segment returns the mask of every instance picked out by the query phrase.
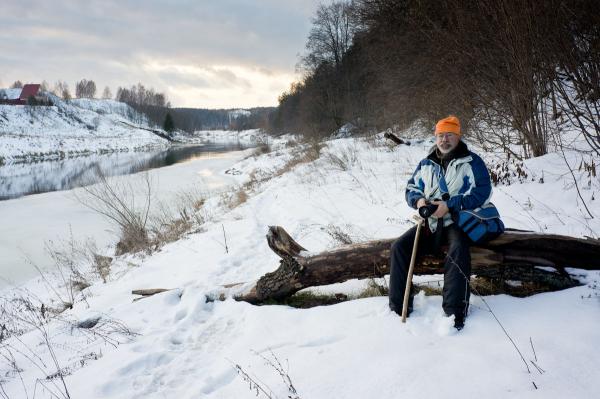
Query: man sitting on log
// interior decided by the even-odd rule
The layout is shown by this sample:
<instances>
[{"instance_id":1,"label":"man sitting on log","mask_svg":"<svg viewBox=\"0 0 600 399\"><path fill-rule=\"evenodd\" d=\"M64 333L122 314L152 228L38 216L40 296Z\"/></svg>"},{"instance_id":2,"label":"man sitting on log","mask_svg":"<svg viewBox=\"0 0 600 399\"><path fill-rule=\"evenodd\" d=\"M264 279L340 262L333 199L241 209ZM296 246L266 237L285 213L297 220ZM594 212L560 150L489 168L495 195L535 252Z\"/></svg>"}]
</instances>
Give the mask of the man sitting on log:
<instances>
[{"instance_id":1,"label":"man sitting on log","mask_svg":"<svg viewBox=\"0 0 600 399\"><path fill-rule=\"evenodd\" d=\"M417 209L431 205L438 206L434 213L427 219L427 225L419 241L417 254L438 254L442 244L448 244L448 250L444 265L443 310L448 317L454 315L454 326L459 330L463 328L468 309L470 296L469 281L471 271L470 240L453 221L452 214L464 209L475 209L489 202L492 193L490 176L482 159L468 149L462 139L459 119L453 115L439 121L435 128L436 143L426 158L421 161L407 184L406 193L406 202L413 208ZM392 244L391 255L389 302L390 309L398 314L402 313L403 300L411 255L417 229L416 225L406 232ZM408 313L412 312L414 292L411 292L408 305ZM420 212L422 216L428 212Z\"/></svg>"}]
</instances>

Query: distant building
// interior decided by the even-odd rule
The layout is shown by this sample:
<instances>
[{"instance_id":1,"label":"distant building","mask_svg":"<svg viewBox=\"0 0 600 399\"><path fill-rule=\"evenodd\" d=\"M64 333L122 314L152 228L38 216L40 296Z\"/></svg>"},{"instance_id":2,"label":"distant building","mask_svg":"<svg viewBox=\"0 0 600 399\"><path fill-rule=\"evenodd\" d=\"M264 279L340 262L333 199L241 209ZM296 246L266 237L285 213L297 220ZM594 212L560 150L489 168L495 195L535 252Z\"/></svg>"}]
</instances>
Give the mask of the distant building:
<instances>
[{"instance_id":1,"label":"distant building","mask_svg":"<svg viewBox=\"0 0 600 399\"><path fill-rule=\"evenodd\" d=\"M18 100L22 91L22 88L13 88L9 89L0 89L0 99L3 103L7 103L7 101L12 100Z\"/></svg>"},{"instance_id":2,"label":"distant building","mask_svg":"<svg viewBox=\"0 0 600 399\"><path fill-rule=\"evenodd\" d=\"M25 105L28 103L28 99L32 97L41 102L45 99L40 98L39 94L40 84L25 84L22 89L6 89L0 91L0 103L4 104L19 105Z\"/></svg>"},{"instance_id":3,"label":"distant building","mask_svg":"<svg viewBox=\"0 0 600 399\"><path fill-rule=\"evenodd\" d=\"M24 104L26 104L30 96L32 96L35 98L38 94L40 88L40 84L25 84L23 88L19 97L19 100Z\"/></svg>"}]
</instances>

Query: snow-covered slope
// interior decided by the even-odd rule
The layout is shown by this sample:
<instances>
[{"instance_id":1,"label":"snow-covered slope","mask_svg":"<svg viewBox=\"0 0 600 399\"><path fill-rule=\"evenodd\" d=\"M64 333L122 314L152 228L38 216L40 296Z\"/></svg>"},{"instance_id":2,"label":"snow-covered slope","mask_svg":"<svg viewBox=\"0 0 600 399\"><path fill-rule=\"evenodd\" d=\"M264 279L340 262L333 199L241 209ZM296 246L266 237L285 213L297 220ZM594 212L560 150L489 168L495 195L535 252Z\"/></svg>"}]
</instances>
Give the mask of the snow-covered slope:
<instances>
[{"instance_id":1,"label":"snow-covered slope","mask_svg":"<svg viewBox=\"0 0 600 399\"><path fill-rule=\"evenodd\" d=\"M57 158L85 153L134 150L152 147L168 146L168 142L147 130L147 121L126 104L110 100L78 99L64 101L52 95L53 106L0 105L0 162L9 162L45 158Z\"/></svg>"},{"instance_id":2,"label":"snow-covered slope","mask_svg":"<svg viewBox=\"0 0 600 399\"><path fill-rule=\"evenodd\" d=\"M261 385L272 398L551 398L597 398L600 388L597 370L600 366L600 273L571 270L584 284L577 288L520 299L503 295L485 297L495 316L490 313L480 297L473 295L465 329L457 333L441 310L441 296L417 296L414 313L404 325L388 308L386 297L365 298L334 305L302 310L283 306L255 306L232 300L206 302L205 296L224 284L253 280L278 267L278 259L264 241L267 225L281 225L310 252L338 246L340 233L354 241L398 236L411 226L412 211L404 202L405 183L433 141L414 141L412 146L389 147L380 135L371 139L341 139L328 141L317 159L315 148L282 143L269 153L244 159L226 171L237 179L241 187L211 196L201 209L207 220L201 229L149 256L136 255L114 259L108 283L98 282L77 295L80 300L68 311L41 328L5 342L13 347L14 363L2 364L2 386L7 397L26 397L24 392L64 392L66 386L72 398L239 398L266 397L249 379ZM591 199L600 188L600 181L581 170L574 172L588 206L595 218L591 220L582 206L567 168L555 154L524 162L528 178L494 188L494 200L509 227L598 238L600 227L600 202ZM132 303L132 289L165 287L172 290ZM320 290L354 293L364 288L367 282L353 281ZM501 329L505 328L526 359L530 373ZM497 162L498 154L484 155L490 164ZM437 286L441 276L422 277ZM248 199L240 200L239 191L244 183ZM44 292L32 281L31 290L39 296ZM290 377L297 394L289 391L286 376ZM571 163L581 156L576 153L566 154ZM277 372L279 359L283 376Z\"/></svg>"},{"instance_id":3,"label":"snow-covered slope","mask_svg":"<svg viewBox=\"0 0 600 399\"><path fill-rule=\"evenodd\" d=\"M267 141L266 134L260 129L251 129L249 130L238 131L232 130L198 130L191 134L186 134L183 132L176 132L173 137L176 140L188 143L230 143L253 144L258 144Z\"/></svg>"}]
</instances>

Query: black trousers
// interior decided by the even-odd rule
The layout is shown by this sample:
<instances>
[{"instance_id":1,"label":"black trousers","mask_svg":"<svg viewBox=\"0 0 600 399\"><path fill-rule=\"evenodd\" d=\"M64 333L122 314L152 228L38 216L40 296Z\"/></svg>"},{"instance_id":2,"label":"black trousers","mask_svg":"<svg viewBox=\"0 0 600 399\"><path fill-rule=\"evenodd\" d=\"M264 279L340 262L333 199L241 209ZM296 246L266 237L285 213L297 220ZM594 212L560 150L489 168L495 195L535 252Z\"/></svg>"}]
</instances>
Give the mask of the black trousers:
<instances>
[{"instance_id":1,"label":"black trousers","mask_svg":"<svg viewBox=\"0 0 600 399\"><path fill-rule=\"evenodd\" d=\"M447 244L449 247L444 266L443 309L447 315L466 316L470 297L469 280L471 271L470 240L458 227L453 224L443 229L442 238L442 245ZM415 226L406 232L391 245L391 259L389 291L389 305L391 310L401 315L409 265L417 227ZM426 227L421 227L417 256L425 254L432 254L434 250L434 235L430 233ZM409 313L412 309L412 294L409 301Z\"/></svg>"}]
</instances>

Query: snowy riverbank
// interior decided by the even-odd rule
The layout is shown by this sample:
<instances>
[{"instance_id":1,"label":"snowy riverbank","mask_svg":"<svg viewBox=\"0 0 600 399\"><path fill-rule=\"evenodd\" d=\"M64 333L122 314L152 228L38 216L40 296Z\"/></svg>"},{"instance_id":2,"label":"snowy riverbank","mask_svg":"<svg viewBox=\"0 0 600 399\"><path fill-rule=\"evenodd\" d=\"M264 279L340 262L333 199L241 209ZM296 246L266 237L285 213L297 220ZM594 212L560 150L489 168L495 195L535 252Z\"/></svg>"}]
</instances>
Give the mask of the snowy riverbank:
<instances>
[{"instance_id":1,"label":"snowy riverbank","mask_svg":"<svg viewBox=\"0 0 600 399\"><path fill-rule=\"evenodd\" d=\"M128 105L112 100L78 99L63 101L53 95L54 106L0 105L0 163L21 162L45 159L57 159L94 153L101 153L121 151L137 151L169 146L168 141L149 131L147 122L142 118ZM132 123L132 118L137 118L137 123Z\"/></svg>"},{"instance_id":2,"label":"snowy riverbank","mask_svg":"<svg viewBox=\"0 0 600 399\"><path fill-rule=\"evenodd\" d=\"M278 258L268 247L264 238L268 225L280 225L312 253L337 246L342 242L396 237L410 227L412 211L404 202L405 183L433 141L416 139L411 146L390 147L381 134L369 139L352 138L327 141L322 148L276 140L271 152L245 158L219 170L235 184L231 189L209 192L199 211L203 221L182 239L166 245L151 254L126 255L114 258L106 284L101 281L88 262L77 266L92 285L75 294L74 308L46 320L44 326L3 341L3 351L15 357L0 366L4 396L13 398L68 391L71 398L252 398L257 394L238 372L243 371L264 387L270 387L272 398L395 398L399 397L490 398L590 398L600 393L600 381L595 376L600 364L600 298L599 293L600 273L570 270L583 283L580 287L520 299L499 294L485 299L528 360L535 360L544 373L530 366L530 374L480 297L473 296L466 328L457 334L441 309L441 296L418 294L414 313L405 325L388 309L386 297L365 298L311 309L296 309L285 306L255 306L232 300L206 302L205 295L224 284L254 280L278 266ZM594 220L586 214L562 155L550 154L518 165L527 177L511 176L494 189L494 199L508 227L597 238L600 230L600 201L591 199L600 191L600 180L583 169L573 171ZM40 281L32 281L26 288L5 296L4 306L15 305L10 299L28 294L56 307L59 299ZM368 285L368 281L353 281L316 290L357 294ZM274 367L263 360L276 356L299 394L293 397ZM133 303L132 289L163 288L173 289ZM503 154L482 154L492 169L502 166ZM567 151L566 158L572 164L590 160L589 156ZM437 286L440 276L427 276ZM24 319L39 313L23 311ZM29 348L35 348L35 358L28 354ZM509 162L507 169L514 170L518 167ZM54 285L62 293L59 278Z\"/></svg>"}]
</instances>

